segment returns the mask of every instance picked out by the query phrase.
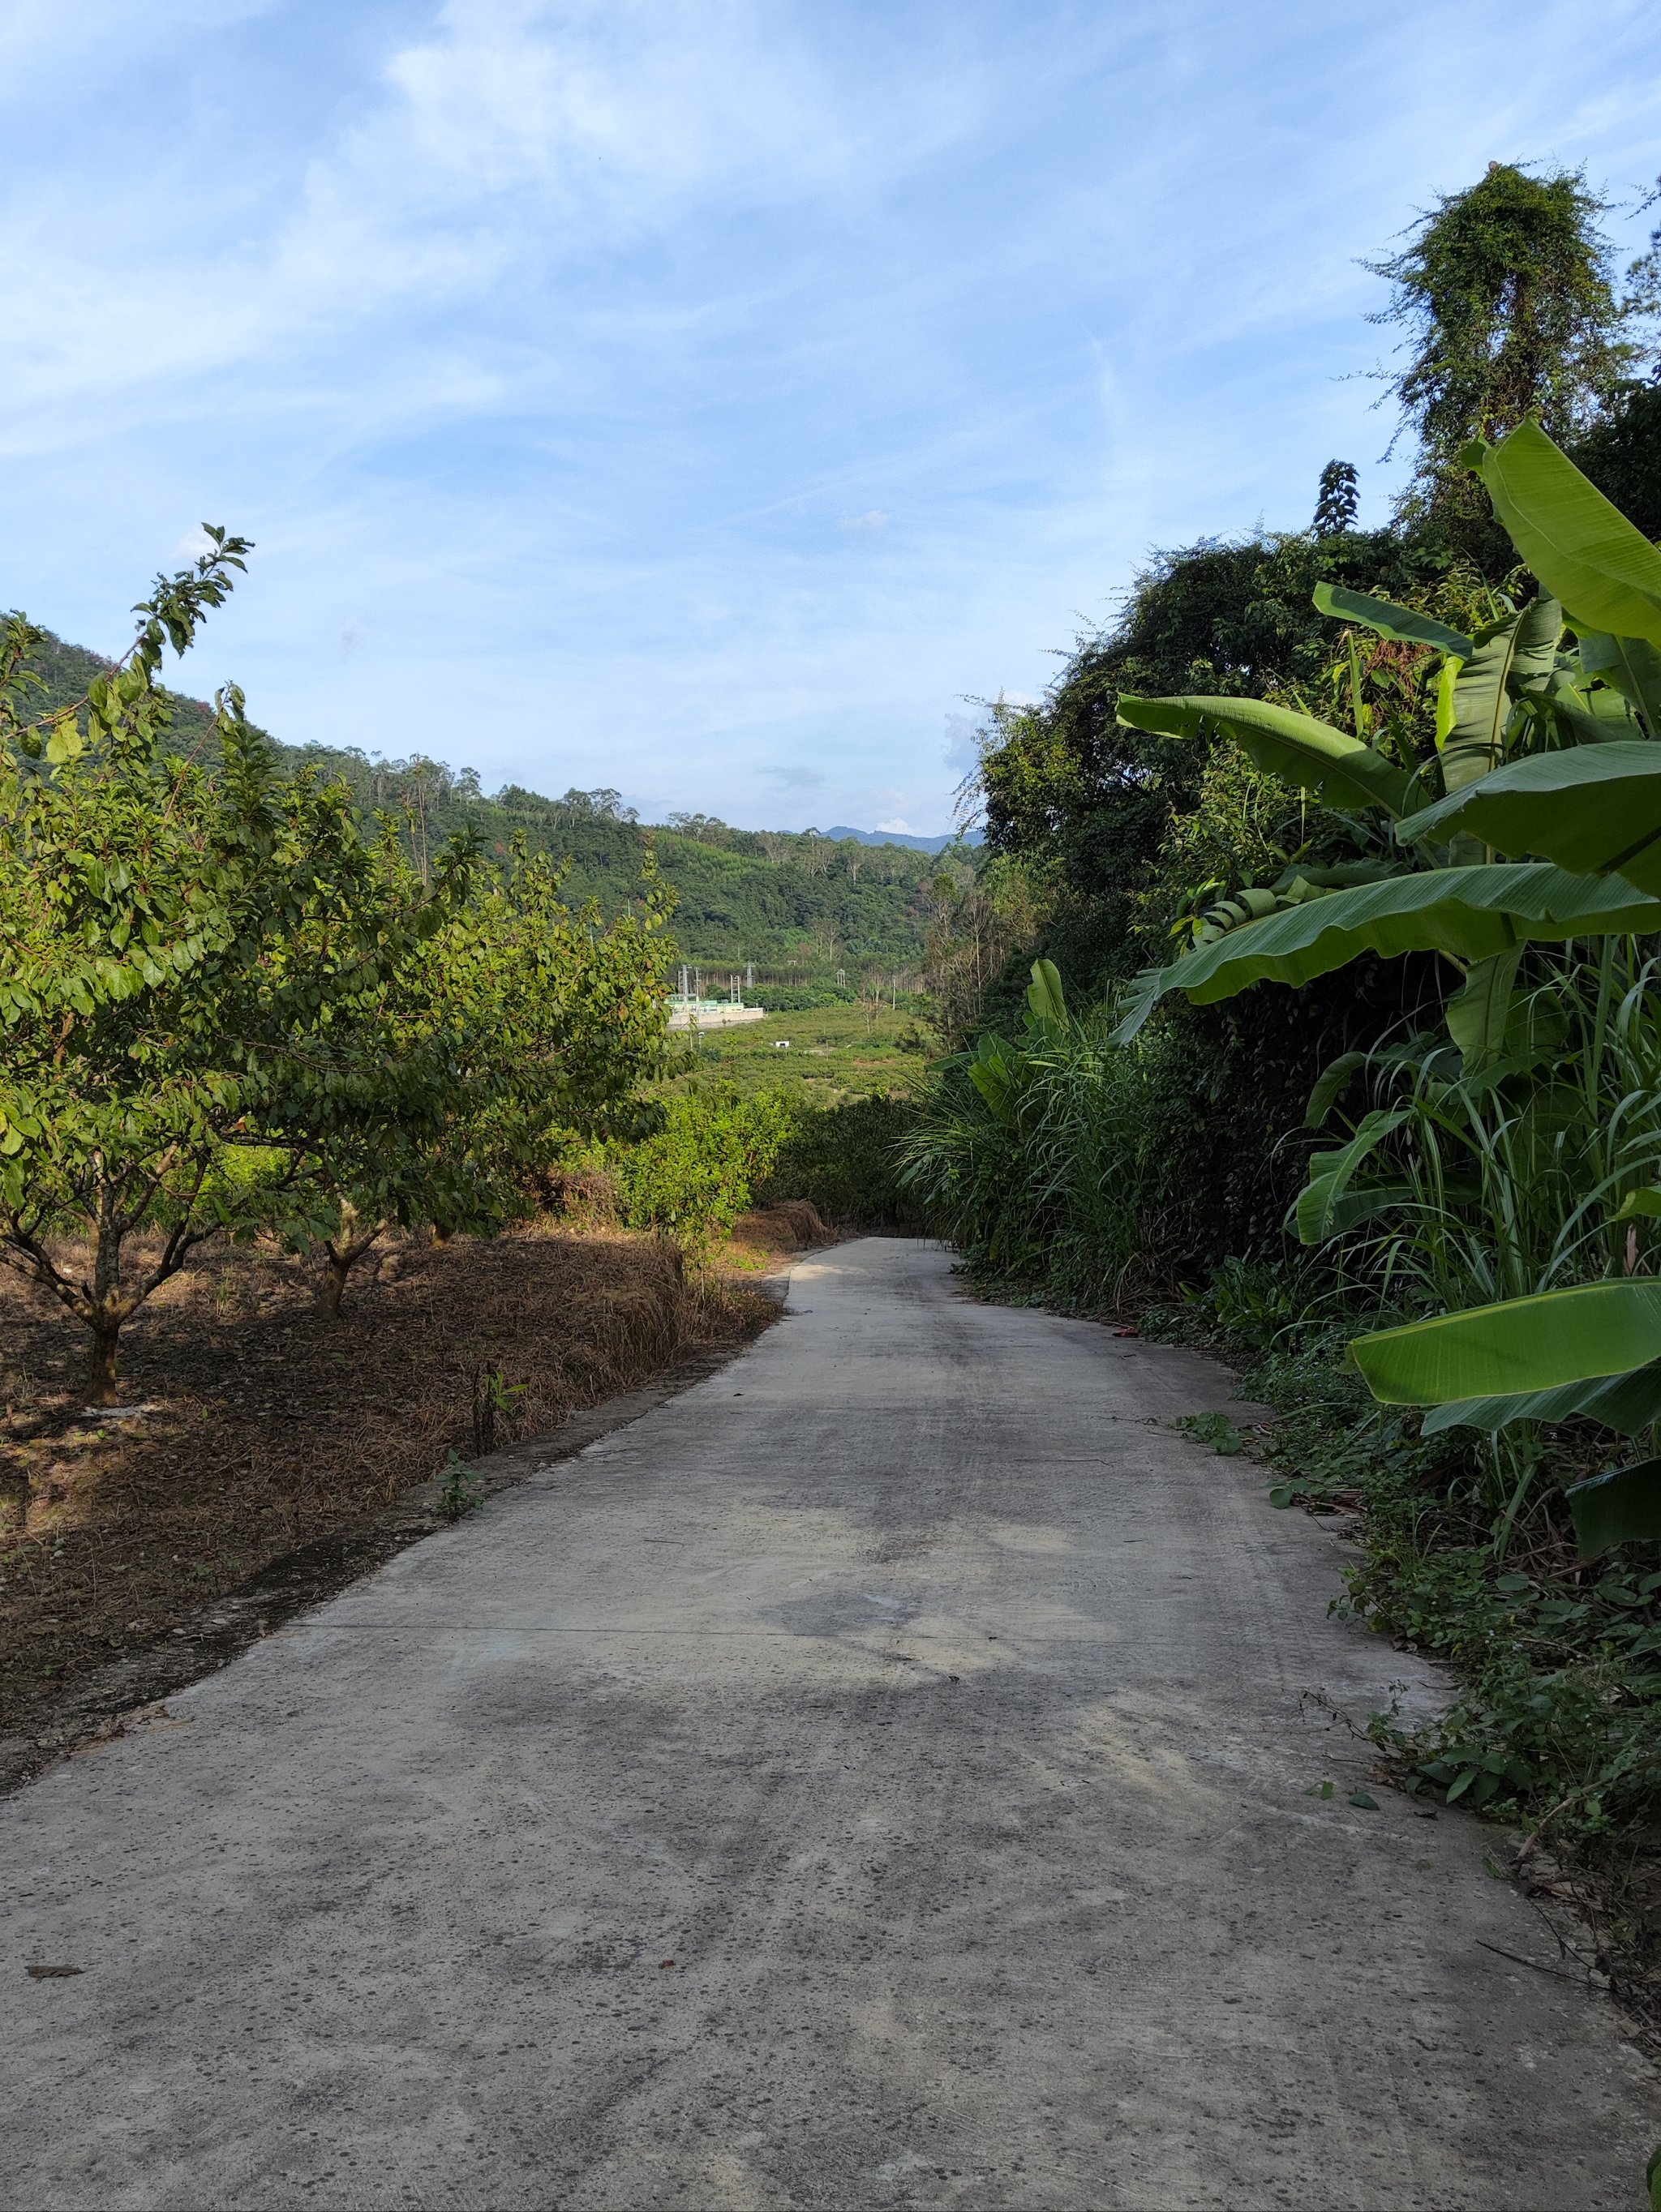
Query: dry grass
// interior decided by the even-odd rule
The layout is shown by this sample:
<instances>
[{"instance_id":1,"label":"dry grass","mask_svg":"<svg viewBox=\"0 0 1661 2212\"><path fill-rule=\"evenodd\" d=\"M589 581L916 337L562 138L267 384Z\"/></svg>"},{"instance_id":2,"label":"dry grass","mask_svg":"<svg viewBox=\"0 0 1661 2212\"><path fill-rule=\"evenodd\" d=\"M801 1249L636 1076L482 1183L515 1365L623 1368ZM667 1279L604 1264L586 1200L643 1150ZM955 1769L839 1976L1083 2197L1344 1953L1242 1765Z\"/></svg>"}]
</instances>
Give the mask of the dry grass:
<instances>
[{"instance_id":1,"label":"dry grass","mask_svg":"<svg viewBox=\"0 0 1661 2212\"><path fill-rule=\"evenodd\" d=\"M84 1332L37 1294L9 1280L0 1285L0 1728L42 1726L66 1691L94 1673L180 1635L285 1556L361 1527L448 1461L551 1429L568 1413L662 1375L691 1355L739 1346L765 1326L775 1309L717 1273L691 1277L672 1245L611 1229L539 1223L489 1243L459 1238L441 1249L404 1237L362 1264L333 1325L314 1310L315 1273L272 1253L222 1250L167 1286L130 1326L123 1352L124 1396L155 1410L125 1422L81 1417ZM803 1241L799 1225L752 1221L735 1261L746 1273ZM499 1370L512 1396L492 1438L475 1426L479 1376Z\"/></svg>"}]
</instances>

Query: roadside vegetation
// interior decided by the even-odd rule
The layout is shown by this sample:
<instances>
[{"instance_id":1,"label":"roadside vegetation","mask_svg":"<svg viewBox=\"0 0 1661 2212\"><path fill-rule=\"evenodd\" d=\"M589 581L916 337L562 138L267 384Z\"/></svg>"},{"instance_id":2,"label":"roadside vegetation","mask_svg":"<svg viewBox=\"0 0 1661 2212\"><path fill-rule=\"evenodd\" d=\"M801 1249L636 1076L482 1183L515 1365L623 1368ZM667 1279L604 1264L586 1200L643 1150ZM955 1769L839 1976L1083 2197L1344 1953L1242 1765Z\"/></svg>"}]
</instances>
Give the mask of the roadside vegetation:
<instances>
[{"instance_id":1,"label":"roadside vegetation","mask_svg":"<svg viewBox=\"0 0 1661 2212\"><path fill-rule=\"evenodd\" d=\"M744 1283L842 1222L896 1218L896 1161L873 1073L899 1064L891 969L879 1023L875 980L797 985L806 1076L765 1082L689 1053L666 1033L676 894L652 842L597 805L562 815L617 846L604 880L524 823L467 805L448 823L326 758L271 744L230 686L205 710L161 684L164 649L185 653L246 567L246 543L216 529L198 561L155 584L120 662L71 654L19 615L0 639L0 1727L33 1724L90 1672L143 1668L175 1638L192 1645L284 1577L315 1595L336 1571L295 1567L323 1544L342 1574L372 1553L386 1513L435 1483L405 1534L473 1502L472 1462L615 1392L739 1345L774 1314ZM928 856L855 847L849 869L903 902ZM707 823L685 826L682 842L733 858ZM818 1052L837 1056L839 1085L818 1080Z\"/></svg>"},{"instance_id":2,"label":"roadside vegetation","mask_svg":"<svg viewBox=\"0 0 1661 2212\"><path fill-rule=\"evenodd\" d=\"M1384 273L1404 345L1392 383L1419 466L1387 527L1359 529L1355 469L1329 465L1309 527L1160 556L1106 633L1082 639L1044 702L988 719L977 781L989 833L946 1024L955 1048L916 1105L902 1181L988 1292L1107 1315L1225 1350L1280 1418L1258 1440L1276 1504L1348 1516L1360 1547L1341 1607L1459 1670L1460 1696L1444 1723L1415 1736L1373 1723L1409 1787L1519 1822L1522 1870L1544 1893L1590 1899L1609 1970L1652 1990L1661 1951L1661 386L1655 381L1656 252L1616 279L1584 182L1499 167L1432 212Z\"/></svg>"}]
</instances>

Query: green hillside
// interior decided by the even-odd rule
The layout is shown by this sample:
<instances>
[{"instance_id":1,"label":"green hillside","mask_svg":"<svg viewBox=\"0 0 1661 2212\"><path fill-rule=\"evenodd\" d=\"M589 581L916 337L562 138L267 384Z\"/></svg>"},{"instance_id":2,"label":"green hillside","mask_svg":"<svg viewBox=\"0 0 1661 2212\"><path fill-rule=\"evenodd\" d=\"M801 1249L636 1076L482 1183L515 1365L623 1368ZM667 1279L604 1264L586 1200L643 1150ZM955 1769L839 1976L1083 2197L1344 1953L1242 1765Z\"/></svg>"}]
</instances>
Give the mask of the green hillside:
<instances>
[{"instance_id":1,"label":"green hillside","mask_svg":"<svg viewBox=\"0 0 1661 2212\"><path fill-rule=\"evenodd\" d=\"M457 829L473 827L490 850L505 851L516 834L567 864L567 890L574 902L594 897L609 915L630 897L648 845L677 898L674 933L683 957L724 989L727 974L752 963L757 988L853 992L879 975L915 983L921 965L931 887L942 857L900 847L800 833L739 830L707 816L677 816L666 825L641 825L612 791L571 792L554 799L513 785L487 797L476 774L414 756L405 759L373 758L362 750L273 743L283 761L344 779L364 811L392 813L420 865ZM89 651L51 637L33 665L43 688L33 696L39 713L71 703L107 663ZM204 702L174 695L180 749L211 742L212 713Z\"/></svg>"}]
</instances>

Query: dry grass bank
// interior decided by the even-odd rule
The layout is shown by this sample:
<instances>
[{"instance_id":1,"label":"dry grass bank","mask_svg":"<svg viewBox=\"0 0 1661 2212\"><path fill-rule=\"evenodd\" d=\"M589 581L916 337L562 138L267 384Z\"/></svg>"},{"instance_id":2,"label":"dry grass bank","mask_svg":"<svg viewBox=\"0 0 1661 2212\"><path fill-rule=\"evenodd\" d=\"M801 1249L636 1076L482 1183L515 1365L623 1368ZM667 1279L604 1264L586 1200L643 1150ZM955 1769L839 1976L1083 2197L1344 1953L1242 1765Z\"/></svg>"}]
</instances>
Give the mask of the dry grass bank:
<instances>
[{"instance_id":1,"label":"dry grass bank","mask_svg":"<svg viewBox=\"0 0 1661 2212\"><path fill-rule=\"evenodd\" d=\"M363 1264L334 1323L315 1310L316 1271L270 1253L222 1249L164 1288L129 1328L123 1351L124 1397L154 1409L125 1420L82 1417L83 1330L41 1297L7 1278L0 1291L0 1731L61 1749L63 1713L80 1685L111 1676L156 1695L225 1656L220 1628L242 1593L288 1587L275 1617L324 1594L434 1524L430 1510L387 1522L399 1498L461 1458L549 1431L573 1411L733 1351L767 1326L776 1309L741 1283L818 1236L788 1209L745 1219L723 1267L694 1277L672 1245L612 1229L537 1222L490 1243L459 1238L441 1249L405 1236ZM499 1370L509 1391L509 1410L478 1418L480 1370Z\"/></svg>"}]
</instances>

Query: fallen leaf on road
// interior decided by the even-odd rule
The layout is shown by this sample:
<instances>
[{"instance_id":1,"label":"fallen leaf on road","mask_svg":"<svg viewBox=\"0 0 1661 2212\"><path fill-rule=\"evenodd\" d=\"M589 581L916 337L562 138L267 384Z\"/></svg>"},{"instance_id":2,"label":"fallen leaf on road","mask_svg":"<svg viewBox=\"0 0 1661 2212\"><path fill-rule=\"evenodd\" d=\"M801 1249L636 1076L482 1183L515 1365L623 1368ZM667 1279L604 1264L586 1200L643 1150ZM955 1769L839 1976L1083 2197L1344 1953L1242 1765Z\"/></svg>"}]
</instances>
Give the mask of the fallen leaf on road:
<instances>
[{"instance_id":1,"label":"fallen leaf on road","mask_svg":"<svg viewBox=\"0 0 1661 2212\"><path fill-rule=\"evenodd\" d=\"M86 1971L74 1965L29 1965L26 1970L30 1978L37 1980L73 1977Z\"/></svg>"}]
</instances>

